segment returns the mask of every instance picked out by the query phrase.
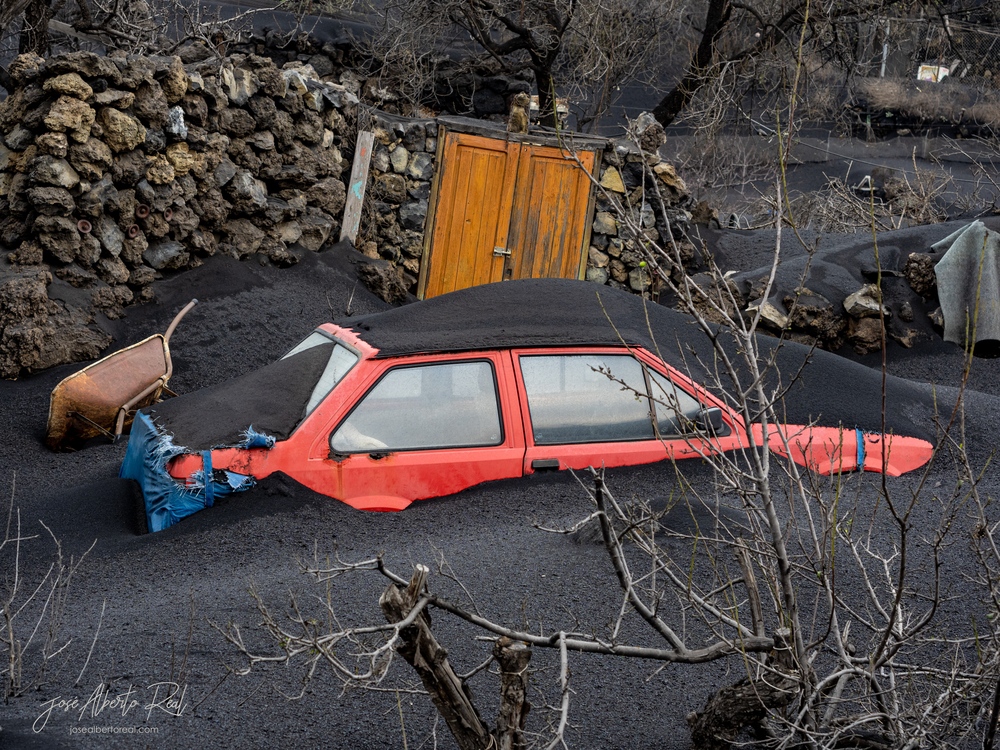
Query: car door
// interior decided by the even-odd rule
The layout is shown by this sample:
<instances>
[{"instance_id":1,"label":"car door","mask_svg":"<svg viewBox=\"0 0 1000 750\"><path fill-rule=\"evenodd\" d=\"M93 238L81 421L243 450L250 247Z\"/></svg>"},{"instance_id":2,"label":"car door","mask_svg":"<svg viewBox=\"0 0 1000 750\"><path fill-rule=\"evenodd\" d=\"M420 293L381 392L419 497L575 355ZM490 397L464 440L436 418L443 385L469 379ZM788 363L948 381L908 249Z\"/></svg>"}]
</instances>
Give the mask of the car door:
<instances>
[{"instance_id":1,"label":"car door","mask_svg":"<svg viewBox=\"0 0 1000 750\"><path fill-rule=\"evenodd\" d=\"M451 494L482 482L522 475L524 448L523 434L514 398L509 359L495 352L442 356L415 357L385 364L350 410L329 434L329 470L335 474L335 496L355 507L372 510L401 510L414 500Z\"/></svg>"},{"instance_id":2,"label":"car door","mask_svg":"<svg viewBox=\"0 0 1000 750\"><path fill-rule=\"evenodd\" d=\"M513 353L524 425L526 445L524 467L526 475L538 470L633 465L700 455L707 451L728 448L731 441L719 435L733 434L731 419L726 411L717 436L709 436L699 422L706 408L719 406L705 393L667 371L653 366L650 357L637 358L625 348L521 349Z\"/></svg>"}]
</instances>

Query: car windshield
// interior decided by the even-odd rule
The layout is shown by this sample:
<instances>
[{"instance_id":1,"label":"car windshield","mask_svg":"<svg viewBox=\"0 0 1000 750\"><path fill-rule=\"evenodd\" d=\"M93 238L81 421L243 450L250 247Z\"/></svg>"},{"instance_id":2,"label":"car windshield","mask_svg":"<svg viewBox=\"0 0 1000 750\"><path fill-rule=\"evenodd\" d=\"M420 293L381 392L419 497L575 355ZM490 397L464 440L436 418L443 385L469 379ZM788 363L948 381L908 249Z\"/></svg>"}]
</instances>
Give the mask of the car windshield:
<instances>
[{"instance_id":1,"label":"car windshield","mask_svg":"<svg viewBox=\"0 0 1000 750\"><path fill-rule=\"evenodd\" d=\"M321 331L316 330L281 358L286 359L307 350L320 346L332 346L332 350L323 371L313 389L306 407L305 416L310 414L359 359L358 355L331 336Z\"/></svg>"}]
</instances>

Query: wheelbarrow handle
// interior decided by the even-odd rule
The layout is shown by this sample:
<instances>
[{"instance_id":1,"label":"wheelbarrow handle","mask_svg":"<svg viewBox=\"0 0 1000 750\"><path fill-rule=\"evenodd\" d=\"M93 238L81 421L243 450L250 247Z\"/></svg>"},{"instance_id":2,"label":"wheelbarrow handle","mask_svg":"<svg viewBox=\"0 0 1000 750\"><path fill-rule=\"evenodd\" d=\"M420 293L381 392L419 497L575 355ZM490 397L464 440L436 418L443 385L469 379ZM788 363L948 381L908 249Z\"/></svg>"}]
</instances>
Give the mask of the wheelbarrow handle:
<instances>
[{"instance_id":1,"label":"wheelbarrow handle","mask_svg":"<svg viewBox=\"0 0 1000 750\"><path fill-rule=\"evenodd\" d=\"M168 344L171 336L180 321L197 303L198 299L193 299L183 308L182 308L169 325L164 335L164 343Z\"/></svg>"}]
</instances>

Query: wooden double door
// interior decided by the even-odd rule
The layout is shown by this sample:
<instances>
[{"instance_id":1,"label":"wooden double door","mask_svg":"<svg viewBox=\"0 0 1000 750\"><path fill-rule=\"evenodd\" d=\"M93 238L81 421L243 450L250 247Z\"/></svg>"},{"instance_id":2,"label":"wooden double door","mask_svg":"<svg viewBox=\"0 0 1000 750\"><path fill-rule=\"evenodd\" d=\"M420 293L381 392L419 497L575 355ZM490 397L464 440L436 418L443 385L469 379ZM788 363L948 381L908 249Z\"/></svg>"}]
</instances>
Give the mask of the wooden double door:
<instances>
[{"instance_id":1,"label":"wooden double door","mask_svg":"<svg viewBox=\"0 0 1000 750\"><path fill-rule=\"evenodd\" d=\"M590 202L591 184L588 174L594 172L595 151L576 152L580 163L559 148L494 139L475 135L448 132L440 156L431 217L426 234L418 296L425 299L459 289L509 279L554 277L563 278L583 278L592 207Z\"/></svg>"}]
</instances>

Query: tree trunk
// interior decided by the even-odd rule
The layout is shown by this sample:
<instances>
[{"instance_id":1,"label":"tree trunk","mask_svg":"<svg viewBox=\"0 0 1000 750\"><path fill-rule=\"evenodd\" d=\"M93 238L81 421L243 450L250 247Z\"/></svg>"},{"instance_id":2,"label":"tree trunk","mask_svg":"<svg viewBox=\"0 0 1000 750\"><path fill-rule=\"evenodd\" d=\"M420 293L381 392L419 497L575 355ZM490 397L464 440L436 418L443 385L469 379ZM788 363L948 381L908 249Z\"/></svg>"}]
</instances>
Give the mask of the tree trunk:
<instances>
[{"instance_id":1,"label":"tree trunk","mask_svg":"<svg viewBox=\"0 0 1000 750\"><path fill-rule=\"evenodd\" d=\"M423 610L412 624L400 632L403 643L397 652L415 669L439 712L446 722L461 750L485 750L495 743L472 702L468 689L449 664L446 649L439 644L430 629L430 616ZM417 565L409 587L404 591L391 582L380 597L380 605L388 622L393 623L403 620L413 608L421 596L429 569L422 565Z\"/></svg>"},{"instance_id":2,"label":"tree trunk","mask_svg":"<svg viewBox=\"0 0 1000 750\"><path fill-rule=\"evenodd\" d=\"M24 12L19 43L19 53L33 52L43 57L47 57L49 50L48 23L52 16L52 8L47 0L33 0Z\"/></svg>"},{"instance_id":3,"label":"tree trunk","mask_svg":"<svg viewBox=\"0 0 1000 750\"><path fill-rule=\"evenodd\" d=\"M731 15L732 9L729 0L710 0L703 33L700 43L684 77L660 102L653 110L653 114L657 121L666 128L688 104L694 95L708 80L708 70L715 56L717 43Z\"/></svg>"},{"instance_id":4,"label":"tree trunk","mask_svg":"<svg viewBox=\"0 0 1000 750\"><path fill-rule=\"evenodd\" d=\"M793 680L782 680L772 676L769 680L741 681L733 685L722 688L709 698L703 710L688 714L687 719L690 728L692 748L696 750L730 750L742 729L759 725L764 719L769 709L787 706L797 694L797 683Z\"/></svg>"},{"instance_id":5,"label":"tree trunk","mask_svg":"<svg viewBox=\"0 0 1000 750\"><path fill-rule=\"evenodd\" d=\"M512 641L506 637L501 637L494 646L493 655L500 667L501 675L501 704L498 712L496 736L499 750L523 750L525 746L523 730L530 705L526 699L527 684L528 680L527 667L532 655L530 647L526 644Z\"/></svg>"}]
</instances>

